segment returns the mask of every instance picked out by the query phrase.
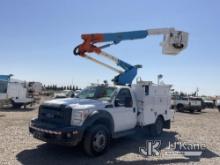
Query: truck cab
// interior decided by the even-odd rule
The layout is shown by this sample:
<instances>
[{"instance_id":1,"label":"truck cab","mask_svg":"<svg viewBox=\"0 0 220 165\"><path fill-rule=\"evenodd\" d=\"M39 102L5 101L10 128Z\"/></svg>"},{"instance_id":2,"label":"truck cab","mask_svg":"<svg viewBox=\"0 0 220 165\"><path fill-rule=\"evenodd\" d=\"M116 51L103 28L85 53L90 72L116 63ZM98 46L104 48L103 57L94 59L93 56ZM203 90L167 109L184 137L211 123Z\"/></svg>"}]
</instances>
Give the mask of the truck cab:
<instances>
[{"instance_id":1,"label":"truck cab","mask_svg":"<svg viewBox=\"0 0 220 165\"><path fill-rule=\"evenodd\" d=\"M158 86L154 85L150 82L140 82L132 86L106 85L108 84L100 85L92 85L82 90L75 98L57 99L44 102L39 108L38 117L34 119L30 122L29 131L36 138L49 143L67 144L75 146L82 141L85 152L89 155L100 155L106 151L112 138L118 138L135 132L140 128L142 128L150 131L152 135L157 136L161 134L163 128L170 128L171 111L169 110L170 104L169 86Z\"/></svg>"}]
</instances>

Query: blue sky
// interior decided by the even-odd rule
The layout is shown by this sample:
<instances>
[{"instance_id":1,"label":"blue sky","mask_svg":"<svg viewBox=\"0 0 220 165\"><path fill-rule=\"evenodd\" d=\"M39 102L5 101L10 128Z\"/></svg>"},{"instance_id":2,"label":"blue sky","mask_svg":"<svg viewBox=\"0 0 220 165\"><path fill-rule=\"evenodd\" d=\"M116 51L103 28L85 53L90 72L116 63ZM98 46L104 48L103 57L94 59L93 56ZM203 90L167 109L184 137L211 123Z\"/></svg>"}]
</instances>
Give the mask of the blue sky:
<instances>
[{"instance_id":1,"label":"blue sky","mask_svg":"<svg viewBox=\"0 0 220 165\"><path fill-rule=\"evenodd\" d=\"M110 80L117 74L112 71L90 62L83 58L77 57L72 54L72 49L82 42L80 35L84 33L105 32L116 32L166 27L172 27L189 32L189 47L176 57L162 55L159 44L162 40L162 36L154 36L142 40L130 41L126 41L105 50L132 64L142 64L143 68L139 70L139 75L145 80L151 80L156 81L156 77L159 73L164 75L164 82L173 84L175 89L187 92L193 92L198 87L200 90L200 94L216 95L220 95L220 79L219 75L220 69L219 63L220 59L220 48L219 44L220 34L219 8L220 4L219 0L186 0L182 1L172 0L153 0L149 1L143 0L136 1L122 0L113 0L109 1L95 0L91 1L87 0L64 0L60 1L50 0L40 0L36 1L24 0L0 0L0 74L14 74L16 78L27 80L40 81L47 84L51 84L55 83L61 85L73 83L83 87L90 83L105 80Z\"/></svg>"}]
</instances>

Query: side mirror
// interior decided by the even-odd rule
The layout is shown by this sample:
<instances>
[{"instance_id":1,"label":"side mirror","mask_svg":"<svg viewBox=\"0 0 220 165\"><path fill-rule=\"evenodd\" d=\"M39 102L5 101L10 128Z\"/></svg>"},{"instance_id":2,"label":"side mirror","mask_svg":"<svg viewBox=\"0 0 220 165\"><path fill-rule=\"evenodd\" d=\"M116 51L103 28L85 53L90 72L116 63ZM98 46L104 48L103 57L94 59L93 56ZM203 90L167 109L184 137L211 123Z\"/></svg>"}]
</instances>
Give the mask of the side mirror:
<instances>
[{"instance_id":1,"label":"side mirror","mask_svg":"<svg viewBox=\"0 0 220 165\"><path fill-rule=\"evenodd\" d=\"M71 95L71 98L74 98L75 96L75 94L73 92Z\"/></svg>"},{"instance_id":2,"label":"side mirror","mask_svg":"<svg viewBox=\"0 0 220 165\"><path fill-rule=\"evenodd\" d=\"M119 99L115 99L115 107L119 107Z\"/></svg>"}]
</instances>

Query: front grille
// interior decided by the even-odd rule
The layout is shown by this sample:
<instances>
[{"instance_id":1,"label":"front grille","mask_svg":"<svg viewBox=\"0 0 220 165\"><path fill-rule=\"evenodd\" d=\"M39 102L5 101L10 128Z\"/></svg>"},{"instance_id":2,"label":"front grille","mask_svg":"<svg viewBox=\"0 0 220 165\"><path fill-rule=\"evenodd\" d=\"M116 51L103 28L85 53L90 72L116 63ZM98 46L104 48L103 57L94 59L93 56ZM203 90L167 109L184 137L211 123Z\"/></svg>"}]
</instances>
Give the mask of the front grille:
<instances>
[{"instance_id":1,"label":"front grille","mask_svg":"<svg viewBox=\"0 0 220 165\"><path fill-rule=\"evenodd\" d=\"M38 119L43 122L48 123L59 125L63 125L67 126L70 125L71 117L71 112L72 112L71 108L65 108L65 106L59 106L45 105L41 105L39 109Z\"/></svg>"}]
</instances>

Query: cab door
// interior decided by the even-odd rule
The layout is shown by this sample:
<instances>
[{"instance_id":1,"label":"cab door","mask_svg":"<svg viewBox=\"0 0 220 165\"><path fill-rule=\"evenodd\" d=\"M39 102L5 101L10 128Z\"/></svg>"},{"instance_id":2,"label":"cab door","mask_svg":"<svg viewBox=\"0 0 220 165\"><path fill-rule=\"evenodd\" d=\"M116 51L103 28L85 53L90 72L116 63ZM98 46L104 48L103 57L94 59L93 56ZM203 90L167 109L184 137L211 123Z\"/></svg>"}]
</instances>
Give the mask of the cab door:
<instances>
[{"instance_id":1,"label":"cab door","mask_svg":"<svg viewBox=\"0 0 220 165\"><path fill-rule=\"evenodd\" d=\"M121 88L116 96L114 101L113 104L113 108L110 108L106 111L109 111L111 114L113 118L114 122L115 132L118 132L127 130L131 129L135 127L137 123L137 110L135 106L134 98L133 98L129 89L127 88Z\"/></svg>"}]
</instances>

